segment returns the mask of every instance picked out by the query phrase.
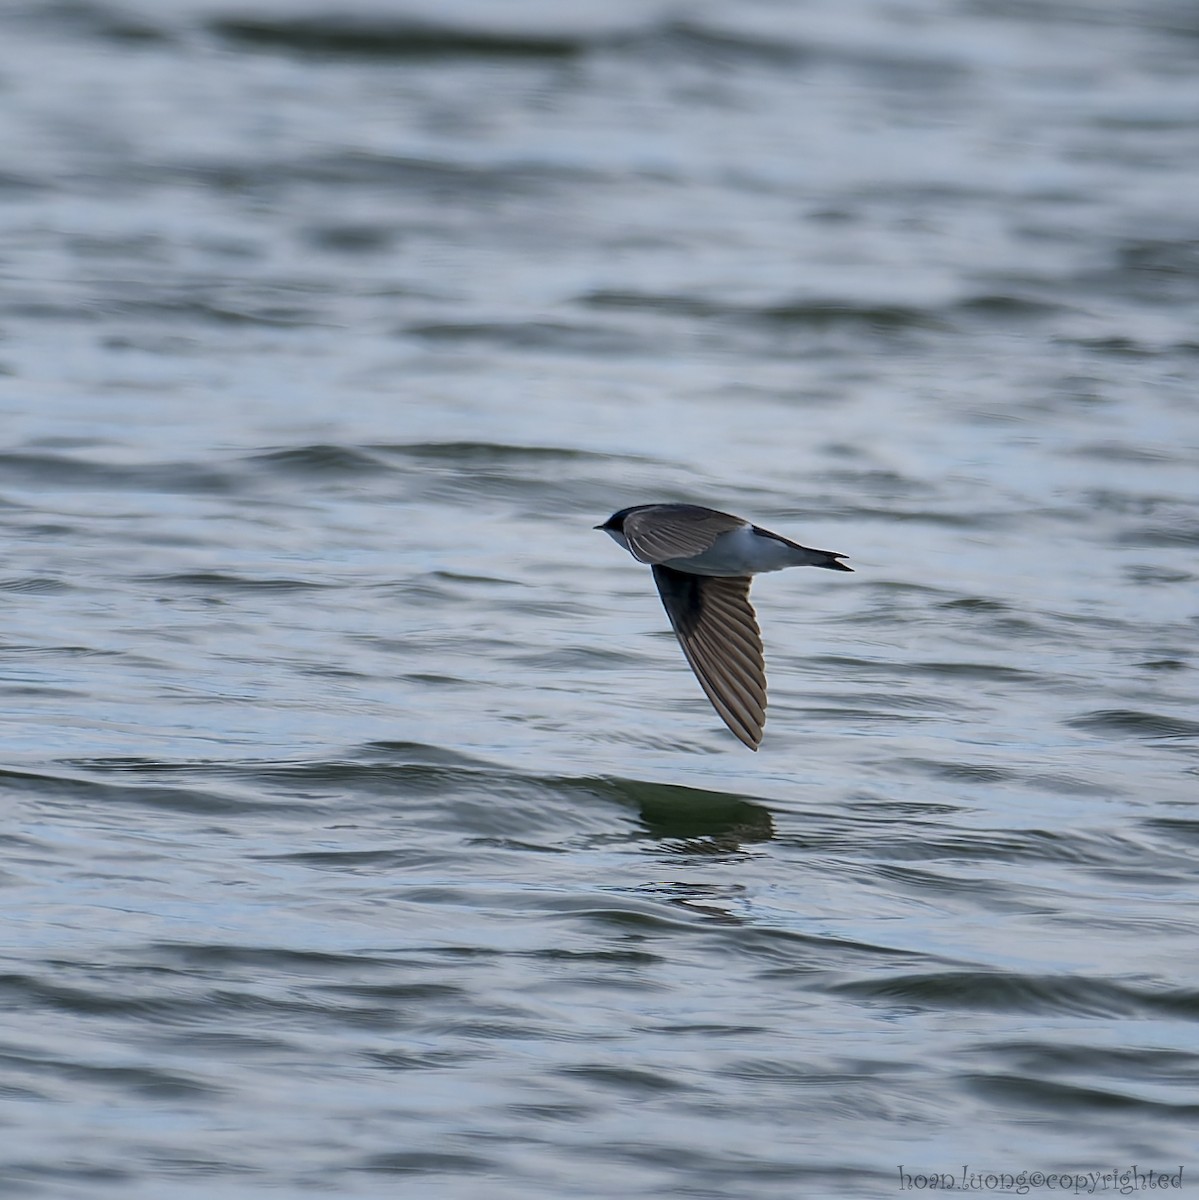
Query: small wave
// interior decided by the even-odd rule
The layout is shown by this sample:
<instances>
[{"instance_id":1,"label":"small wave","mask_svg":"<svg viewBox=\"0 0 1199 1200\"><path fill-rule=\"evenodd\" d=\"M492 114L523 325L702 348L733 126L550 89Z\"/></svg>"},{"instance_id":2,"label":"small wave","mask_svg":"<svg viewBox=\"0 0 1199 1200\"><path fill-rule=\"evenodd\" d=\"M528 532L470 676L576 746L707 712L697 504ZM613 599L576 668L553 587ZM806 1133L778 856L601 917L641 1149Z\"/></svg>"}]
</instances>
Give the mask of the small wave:
<instances>
[{"instance_id":1,"label":"small wave","mask_svg":"<svg viewBox=\"0 0 1199 1200\"><path fill-rule=\"evenodd\" d=\"M68 775L0 768L0 785L6 790L26 793L50 803L82 801L100 808L134 806L193 813L224 814L286 808L285 802L265 801L243 793L214 789L211 785L174 787L158 783L107 782L80 775ZM202 773L192 768L197 777Z\"/></svg>"},{"instance_id":2,"label":"small wave","mask_svg":"<svg viewBox=\"0 0 1199 1200\"><path fill-rule=\"evenodd\" d=\"M130 490L167 493L231 493L238 488L232 476L210 467L188 462L168 462L116 465L59 454L41 454L22 452L0 453L0 470L6 479L18 481L32 491L60 488L71 490Z\"/></svg>"},{"instance_id":3,"label":"small wave","mask_svg":"<svg viewBox=\"0 0 1199 1200\"><path fill-rule=\"evenodd\" d=\"M590 355L631 355L645 352L651 346L644 336L631 331L564 321L530 320L526 321L425 322L409 325L405 331L410 335L432 341L479 342L508 347Z\"/></svg>"},{"instance_id":4,"label":"small wave","mask_svg":"<svg viewBox=\"0 0 1199 1200\"><path fill-rule=\"evenodd\" d=\"M1035 297L1010 293L994 293L974 296L960 301L953 307L956 311L968 314L979 314L988 318L1005 317L1026 317L1039 319L1055 313L1067 310L1067 306Z\"/></svg>"},{"instance_id":5,"label":"small wave","mask_svg":"<svg viewBox=\"0 0 1199 1200\"><path fill-rule=\"evenodd\" d=\"M58 594L74 590L72 585L57 579L40 576L29 576L0 580L0 591L17 593L34 594Z\"/></svg>"},{"instance_id":6,"label":"small wave","mask_svg":"<svg viewBox=\"0 0 1199 1200\"><path fill-rule=\"evenodd\" d=\"M740 304L704 297L681 294L609 290L598 290L582 295L579 302L594 307L656 312L693 318L750 320L778 325L808 326L821 329L836 325L864 325L887 329L924 328L942 327L942 323L931 310L913 306L870 303L837 299L787 300L763 304Z\"/></svg>"},{"instance_id":7,"label":"small wave","mask_svg":"<svg viewBox=\"0 0 1199 1200\"><path fill-rule=\"evenodd\" d=\"M1107 709L1092 711L1068 720L1066 725L1097 734L1111 734L1143 738L1187 738L1199 736L1199 722L1179 717L1173 717L1157 713L1126 709Z\"/></svg>"},{"instance_id":8,"label":"small wave","mask_svg":"<svg viewBox=\"0 0 1199 1200\"><path fill-rule=\"evenodd\" d=\"M1079 976L1036 975L1007 972L961 970L940 972L923 972L879 979L861 979L829 984L828 990L873 1003L908 1005L922 1009L958 1008L994 1012L1017 1012L1101 1017L1170 1016L1199 1020L1199 992L1178 988L1166 990L1142 989L1104 979Z\"/></svg>"},{"instance_id":9,"label":"small wave","mask_svg":"<svg viewBox=\"0 0 1199 1200\"><path fill-rule=\"evenodd\" d=\"M388 470L388 464L369 450L361 447L321 443L255 453L247 456L245 461L263 467L285 473L344 475L358 475L364 472Z\"/></svg>"},{"instance_id":10,"label":"small wave","mask_svg":"<svg viewBox=\"0 0 1199 1200\"><path fill-rule=\"evenodd\" d=\"M420 57L572 58L601 41L599 35L550 29L505 30L478 24L469 27L349 12L307 16L225 16L209 21L211 31L228 41L245 46L312 54L396 58Z\"/></svg>"},{"instance_id":11,"label":"small wave","mask_svg":"<svg viewBox=\"0 0 1199 1200\"><path fill-rule=\"evenodd\" d=\"M1199 1115L1199 1104L1151 1099L1106 1087L1087 1086L1024 1076L993 1074L970 1074L963 1079L974 1091L989 1100L1018 1104L1022 1112L1043 1109L1055 1114L1070 1113L1075 1121L1079 1113L1088 1111L1113 1112L1124 1110L1138 1110L1157 1119L1168 1116L1184 1118Z\"/></svg>"},{"instance_id":12,"label":"small wave","mask_svg":"<svg viewBox=\"0 0 1199 1200\"><path fill-rule=\"evenodd\" d=\"M448 460L452 462L489 463L508 463L543 462L553 460L572 462L593 460L599 462L607 461L607 455L572 447L526 445L497 442L446 441L442 442L392 443L377 445L376 450L402 456L433 461Z\"/></svg>"},{"instance_id":13,"label":"small wave","mask_svg":"<svg viewBox=\"0 0 1199 1200\"><path fill-rule=\"evenodd\" d=\"M105 1089L132 1097L161 1101L198 1099L221 1096L227 1091L215 1082L201 1079L198 1075L170 1069L163 1066L127 1066L63 1061L34 1053L0 1050L0 1061L8 1068L43 1076L48 1074L78 1084ZM91 1013L90 1006L85 1005L83 1011Z\"/></svg>"},{"instance_id":14,"label":"small wave","mask_svg":"<svg viewBox=\"0 0 1199 1200\"><path fill-rule=\"evenodd\" d=\"M1170 548L1177 547L1199 547L1199 523L1193 523L1190 519L1171 524L1148 525L1125 531L1119 535L1118 540L1122 545Z\"/></svg>"},{"instance_id":15,"label":"small wave","mask_svg":"<svg viewBox=\"0 0 1199 1200\"><path fill-rule=\"evenodd\" d=\"M408 1151L394 1151L370 1155L348 1164L350 1169L365 1172L402 1175L427 1175L439 1178L460 1175L487 1175L493 1178L502 1177L505 1162L500 1158L462 1152L441 1152L425 1150Z\"/></svg>"},{"instance_id":16,"label":"small wave","mask_svg":"<svg viewBox=\"0 0 1199 1200\"><path fill-rule=\"evenodd\" d=\"M214 571L206 572L186 572L164 575L149 575L133 577L139 582L191 590L199 589L220 592L289 592L319 590L334 586L323 582L281 577L270 578L266 577L257 578Z\"/></svg>"}]
</instances>

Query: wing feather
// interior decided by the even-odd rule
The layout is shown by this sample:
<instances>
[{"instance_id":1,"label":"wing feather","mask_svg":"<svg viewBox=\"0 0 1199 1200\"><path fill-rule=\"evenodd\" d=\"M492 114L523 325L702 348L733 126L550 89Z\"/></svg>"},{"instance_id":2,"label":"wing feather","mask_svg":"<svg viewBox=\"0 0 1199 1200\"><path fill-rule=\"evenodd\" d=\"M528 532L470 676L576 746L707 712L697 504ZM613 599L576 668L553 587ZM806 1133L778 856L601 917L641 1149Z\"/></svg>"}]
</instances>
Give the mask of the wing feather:
<instances>
[{"instance_id":1,"label":"wing feather","mask_svg":"<svg viewBox=\"0 0 1199 1200\"><path fill-rule=\"evenodd\" d=\"M732 732L750 749L757 750L762 738L767 704L765 669L760 631L749 599L750 577L701 577L656 564L651 569L668 616L690 666L713 707Z\"/></svg>"},{"instance_id":2,"label":"wing feather","mask_svg":"<svg viewBox=\"0 0 1199 1200\"><path fill-rule=\"evenodd\" d=\"M662 504L631 512L624 520L623 532L631 553L641 562L656 564L673 559L688 558L708 550L719 535L743 527L746 523L740 518L715 510L684 504Z\"/></svg>"}]
</instances>

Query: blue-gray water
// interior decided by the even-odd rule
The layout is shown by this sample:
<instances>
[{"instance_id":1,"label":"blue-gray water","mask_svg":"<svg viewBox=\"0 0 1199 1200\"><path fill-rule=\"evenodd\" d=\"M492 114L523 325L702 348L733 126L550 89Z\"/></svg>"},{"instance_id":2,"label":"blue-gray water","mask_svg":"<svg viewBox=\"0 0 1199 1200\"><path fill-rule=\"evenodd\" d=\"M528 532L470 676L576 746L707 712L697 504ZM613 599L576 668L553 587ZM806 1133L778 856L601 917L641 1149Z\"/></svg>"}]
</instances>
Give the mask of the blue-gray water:
<instances>
[{"instance_id":1,"label":"blue-gray water","mask_svg":"<svg viewBox=\"0 0 1199 1200\"><path fill-rule=\"evenodd\" d=\"M0 1180L4 1196L139 1200L296 1196L518 1200L899 1195L906 1172L1169 1170L1195 1178L1198 1092L1199 610L1199 16L1187 3L784 2L307 4L306 0L25 0L0 12L0 662L5 960L0 969ZM856 575L793 571L754 584L772 684L766 742L753 756L719 725L674 644L647 572L591 527L620 506L655 499L707 502L850 558Z\"/></svg>"}]
</instances>

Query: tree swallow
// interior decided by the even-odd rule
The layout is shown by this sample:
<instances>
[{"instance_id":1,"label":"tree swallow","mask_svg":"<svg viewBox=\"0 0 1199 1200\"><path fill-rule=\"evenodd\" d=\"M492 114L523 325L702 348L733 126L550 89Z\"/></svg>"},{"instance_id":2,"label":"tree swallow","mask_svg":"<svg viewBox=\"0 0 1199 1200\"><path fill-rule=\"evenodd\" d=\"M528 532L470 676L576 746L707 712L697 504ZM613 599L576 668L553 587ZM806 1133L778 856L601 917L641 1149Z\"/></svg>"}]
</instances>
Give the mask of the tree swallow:
<instances>
[{"instance_id":1,"label":"tree swallow","mask_svg":"<svg viewBox=\"0 0 1199 1200\"><path fill-rule=\"evenodd\" d=\"M598 526L639 561L650 565L661 599L684 654L713 707L734 735L755 752L763 737L767 700L764 657L760 633L749 597L751 577L757 573L807 565L842 571L853 570L840 561L845 555L805 547L728 513L688 504L652 504L623 508Z\"/></svg>"}]
</instances>

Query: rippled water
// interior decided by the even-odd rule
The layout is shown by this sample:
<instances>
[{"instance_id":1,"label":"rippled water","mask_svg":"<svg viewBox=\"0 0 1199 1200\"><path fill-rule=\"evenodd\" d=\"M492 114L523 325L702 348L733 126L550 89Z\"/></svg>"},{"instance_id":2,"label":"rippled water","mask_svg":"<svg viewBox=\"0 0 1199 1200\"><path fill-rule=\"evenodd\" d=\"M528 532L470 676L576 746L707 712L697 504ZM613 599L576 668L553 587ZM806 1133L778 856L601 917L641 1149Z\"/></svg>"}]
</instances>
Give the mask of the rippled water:
<instances>
[{"instance_id":1,"label":"rippled water","mask_svg":"<svg viewBox=\"0 0 1199 1200\"><path fill-rule=\"evenodd\" d=\"M1191 4L745 3L734 5L301 3L10 4L0 16L0 330L0 459L5 937L1 1176L6 1196L697 1197L896 1195L907 1172L1178 1170L1192 1174L1199 1042L1196 946L1199 356L1199 27ZM791 571L755 583L772 684L766 742L753 756L722 728L683 663L646 571L590 527L621 506L656 499L710 503L850 558L856 575Z\"/></svg>"}]
</instances>

